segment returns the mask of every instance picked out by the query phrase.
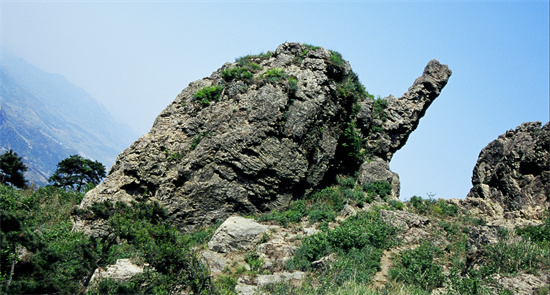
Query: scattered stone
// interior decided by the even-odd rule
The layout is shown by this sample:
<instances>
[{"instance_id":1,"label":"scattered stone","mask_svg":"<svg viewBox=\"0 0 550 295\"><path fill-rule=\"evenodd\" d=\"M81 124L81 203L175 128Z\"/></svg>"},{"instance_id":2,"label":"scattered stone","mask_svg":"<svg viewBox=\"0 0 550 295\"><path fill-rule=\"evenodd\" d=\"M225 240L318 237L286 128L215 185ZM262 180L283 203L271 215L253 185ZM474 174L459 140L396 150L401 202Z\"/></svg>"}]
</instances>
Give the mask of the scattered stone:
<instances>
[{"instance_id":1,"label":"scattered stone","mask_svg":"<svg viewBox=\"0 0 550 295\"><path fill-rule=\"evenodd\" d=\"M95 281L96 282L101 279L105 279L109 278L114 280L123 282L128 280L134 276L140 274L144 272L144 268L131 262L130 259L118 259L116 264L108 266L104 268L97 268L94 272L90 281L90 286L93 286Z\"/></svg>"}]
</instances>

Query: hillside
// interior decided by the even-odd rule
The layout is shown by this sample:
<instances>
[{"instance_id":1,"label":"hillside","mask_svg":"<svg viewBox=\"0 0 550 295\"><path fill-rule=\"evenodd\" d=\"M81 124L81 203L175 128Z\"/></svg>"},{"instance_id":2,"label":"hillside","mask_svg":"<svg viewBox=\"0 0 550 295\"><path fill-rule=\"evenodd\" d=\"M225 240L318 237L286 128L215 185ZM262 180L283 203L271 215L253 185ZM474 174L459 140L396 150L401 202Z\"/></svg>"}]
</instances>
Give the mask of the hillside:
<instances>
[{"instance_id":1,"label":"hillside","mask_svg":"<svg viewBox=\"0 0 550 295\"><path fill-rule=\"evenodd\" d=\"M130 128L118 122L93 98L82 89L70 83L62 76L44 72L21 59L3 53L0 65L0 153L13 148L29 168L25 175L26 179L39 185L47 184L47 179L55 170L57 163L72 154L78 154L101 162L108 167L113 164L117 155L137 137Z\"/></svg>"},{"instance_id":2,"label":"hillside","mask_svg":"<svg viewBox=\"0 0 550 295\"><path fill-rule=\"evenodd\" d=\"M306 44L283 43L273 52L244 56L224 65L210 76L192 83L158 116L151 130L122 152L104 182L84 194L52 187L19 190L0 184L2 260L0 270L0 287L8 293L113 294L500 294L548 294L550 287L550 123L526 122L496 138L483 149L473 170L471 191L464 200L413 197L407 202L399 201L400 177L388 167L394 153L403 147L432 102L440 95L451 75L450 69L436 60L431 60L402 97L375 98L369 94L349 65L338 52Z\"/></svg>"}]
</instances>

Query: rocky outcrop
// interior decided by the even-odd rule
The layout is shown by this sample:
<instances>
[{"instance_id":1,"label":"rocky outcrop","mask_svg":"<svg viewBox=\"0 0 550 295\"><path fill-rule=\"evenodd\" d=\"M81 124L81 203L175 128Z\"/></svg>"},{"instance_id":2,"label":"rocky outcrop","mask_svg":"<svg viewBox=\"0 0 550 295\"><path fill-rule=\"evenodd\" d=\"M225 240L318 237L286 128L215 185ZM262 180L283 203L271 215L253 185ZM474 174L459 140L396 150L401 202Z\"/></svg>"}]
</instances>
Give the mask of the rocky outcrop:
<instances>
[{"instance_id":1,"label":"rocky outcrop","mask_svg":"<svg viewBox=\"0 0 550 295\"><path fill-rule=\"evenodd\" d=\"M228 63L208 77L189 84L157 118L151 130L120 155L103 183L86 194L79 208L86 209L94 203L107 200L125 202L154 200L164 206L171 217L171 223L183 232L226 219L230 214L250 215L286 207L292 199L301 198L322 184L327 185L339 174L353 174L359 170L359 183L363 184L373 181L387 181L393 184L393 197L398 196L399 184L397 175L389 171L388 164L394 152L402 146L430 104L440 93L451 73L448 67L434 60L430 61L423 74L401 99L390 98L375 100L366 92L349 65L338 53L322 48L294 43L284 43L272 53L241 58L234 63ZM84 220L77 216L75 228L93 235L101 235L97 220Z\"/></svg>"},{"instance_id":2,"label":"rocky outcrop","mask_svg":"<svg viewBox=\"0 0 550 295\"><path fill-rule=\"evenodd\" d=\"M472 181L473 187L465 200L460 203L472 212L485 215L489 220L500 219L517 219L534 220L541 219L550 206L550 123L545 124L541 129L541 122L522 123L515 130L511 130L500 136L481 151L479 158L473 171Z\"/></svg>"},{"instance_id":3,"label":"rocky outcrop","mask_svg":"<svg viewBox=\"0 0 550 295\"><path fill-rule=\"evenodd\" d=\"M391 96L381 100L366 100L361 103L361 109L357 117L359 126L363 133L367 135L366 145L367 149L372 156L373 160L364 162L360 167L358 181L360 185L376 181L385 181L391 183L393 188L392 193L393 198L398 199L400 186L398 174L389 170L389 164L395 152L404 146L410 134L418 127L419 121L431 104L438 96L452 74L451 70L445 65L440 64L437 60L430 60L423 73L400 99Z\"/></svg>"}]
</instances>

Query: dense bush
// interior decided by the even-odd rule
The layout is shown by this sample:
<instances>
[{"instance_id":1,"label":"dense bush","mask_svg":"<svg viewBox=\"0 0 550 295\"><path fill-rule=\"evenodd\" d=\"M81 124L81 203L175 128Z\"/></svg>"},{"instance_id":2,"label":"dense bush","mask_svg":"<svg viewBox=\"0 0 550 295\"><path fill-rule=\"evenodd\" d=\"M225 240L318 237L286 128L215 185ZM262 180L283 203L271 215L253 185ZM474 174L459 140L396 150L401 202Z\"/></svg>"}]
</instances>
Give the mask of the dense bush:
<instances>
[{"instance_id":1,"label":"dense bush","mask_svg":"<svg viewBox=\"0 0 550 295\"><path fill-rule=\"evenodd\" d=\"M84 292L87 283L96 267L115 263L118 258L130 258L144 262L148 262L155 271L149 271L135 277L125 283L116 282L111 280L100 282L97 289L92 292L107 293L145 294L169 293L180 287L195 293L211 293L215 292L208 270L191 248L210 239L215 228L208 229L188 235L182 235L174 228L164 223L167 217L166 211L156 203L135 203L130 206L123 203L104 202L95 204L88 210L72 210L83 199L83 193L48 187L35 190L20 191L8 186L0 185L1 234L1 248L0 287L3 292L15 294L44 293L79 294ZM77 232L72 232L71 212L87 218L99 217L106 219L118 238L100 241Z\"/></svg>"},{"instance_id":2,"label":"dense bush","mask_svg":"<svg viewBox=\"0 0 550 295\"><path fill-rule=\"evenodd\" d=\"M391 184L386 181L374 181L376 182L364 184L364 189L365 191L370 197L374 197L378 196L381 198L385 200L387 197L391 192L392 188Z\"/></svg>"},{"instance_id":3,"label":"dense bush","mask_svg":"<svg viewBox=\"0 0 550 295\"><path fill-rule=\"evenodd\" d=\"M336 253L341 257L345 257L351 252L356 253L353 255L359 255L356 251L358 250L368 254L374 260L367 265L373 265L373 269L363 271L374 274L379 266L379 262L381 255L383 249L387 249L396 243L395 236L397 232L396 228L384 222L377 211L370 211L367 213L360 213L347 219L341 223L339 227L304 238L293 259L288 261L287 268L292 269L311 270L311 262L319 259L332 253Z\"/></svg>"},{"instance_id":4,"label":"dense bush","mask_svg":"<svg viewBox=\"0 0 550 295\"><path fill-rule=\"evenodd\" d=\"M410 284L415 285L424 289L429 290L442 286L442 285L445 280L441 267L434 262L435 257L442 254L442 251L429 242L423 242L421 245L414 249L401 252L399 257L395 262L395 267L390 270L390 275L392 279Z\"/></svg>"},{"instance_id":5,"label":"dense bush","mask_svg":"<svg viewBox=\"0 0 550 295\"><path fill-rule=\"evenodd\" d=\"M83 291L82 286L92 273L99 255L98 249L101 245L80 233L71 232L70 212L72 207L81 201L83 194L78 192L67 192L59 188L49 187L32 190L20 191L4 185L0 185L1 233L0 231L1 248L0 289L5 292L18 294L27 293L79 293Z\"/></svg>"}]
</instances>

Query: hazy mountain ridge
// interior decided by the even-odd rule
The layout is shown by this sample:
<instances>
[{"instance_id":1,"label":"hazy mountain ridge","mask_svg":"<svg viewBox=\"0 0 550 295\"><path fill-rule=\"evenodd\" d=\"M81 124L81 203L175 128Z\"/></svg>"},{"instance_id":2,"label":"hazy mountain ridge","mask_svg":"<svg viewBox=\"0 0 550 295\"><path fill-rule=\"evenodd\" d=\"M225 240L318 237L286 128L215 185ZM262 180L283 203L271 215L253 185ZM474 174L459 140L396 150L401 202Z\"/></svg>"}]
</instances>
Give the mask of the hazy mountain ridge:
<instances>
[{"instance_id":1,"label":"hazy mountain ridge","mask_svg":"<svg viewBox=\"0 0 550 295\"><path fill-rule=\"evenodd\" d=\"M48 177L54 172L56 163L72 154L78 154L101 162L108 167L113 163L117 155L137 137L134 131L114 119L103 106L82 89L68 82L63 76L44 72L19 58L3 54L0 64L1 85L0 100L0 151L12 149L22 156L29 169L25 175L29 181L42 185L46 183Z\"/></svg>"}]
</instances>

